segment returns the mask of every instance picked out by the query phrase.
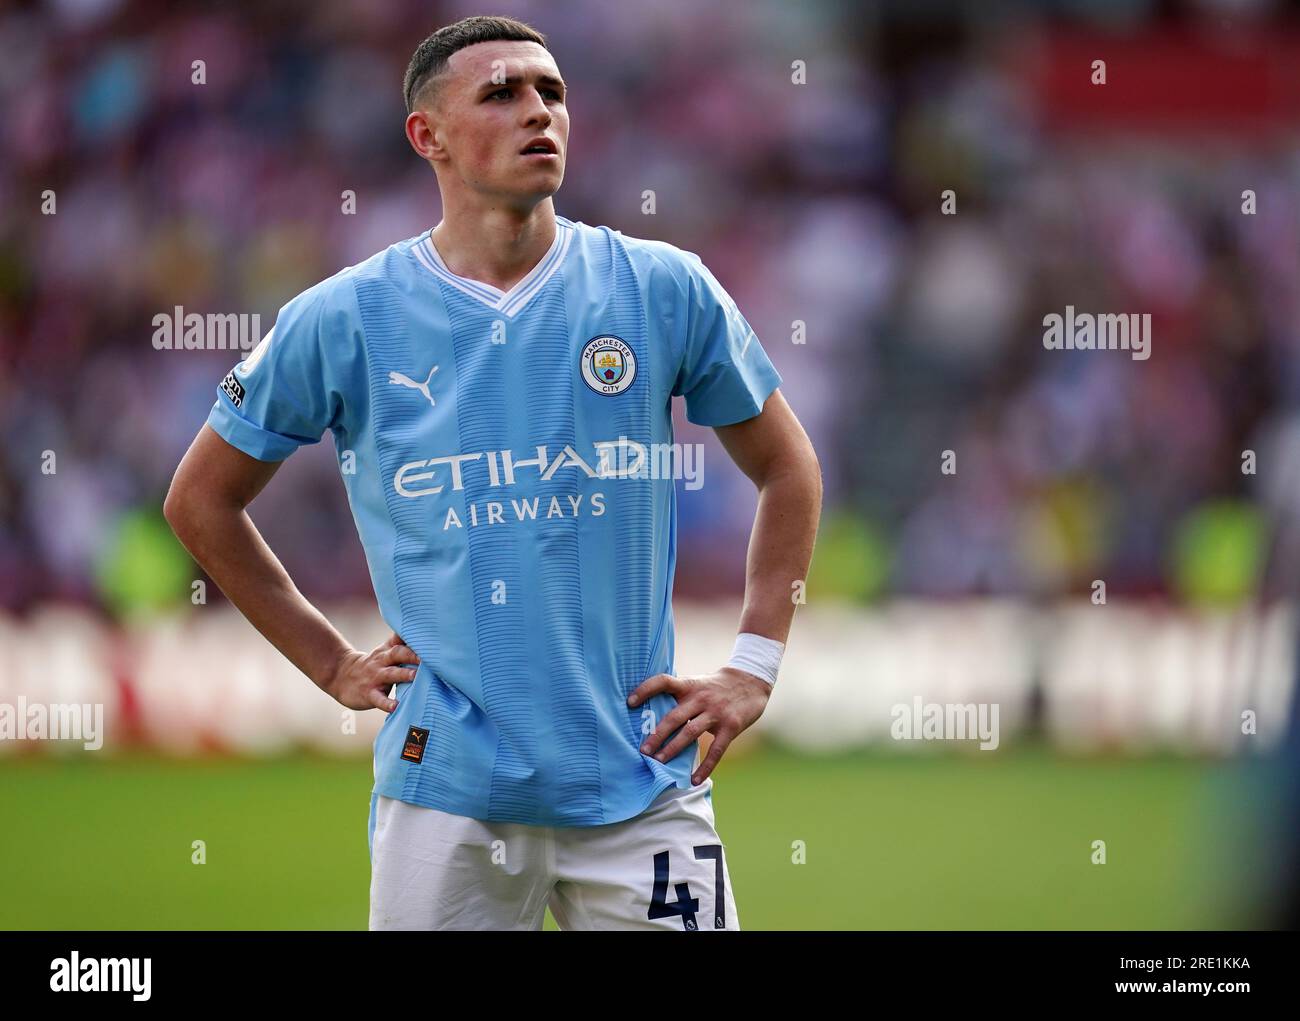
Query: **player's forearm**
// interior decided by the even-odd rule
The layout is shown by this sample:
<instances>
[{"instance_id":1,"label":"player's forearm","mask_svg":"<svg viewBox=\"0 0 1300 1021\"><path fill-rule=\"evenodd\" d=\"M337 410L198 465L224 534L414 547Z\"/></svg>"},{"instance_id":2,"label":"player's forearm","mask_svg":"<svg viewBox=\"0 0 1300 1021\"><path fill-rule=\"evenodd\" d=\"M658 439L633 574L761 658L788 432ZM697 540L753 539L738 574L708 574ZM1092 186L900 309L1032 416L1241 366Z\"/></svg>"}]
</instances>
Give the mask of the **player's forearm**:
<instances>
[{"instance_id":1,"label":"player's forearm","mask_svg":"<svg viewBox=\"0 0 1300 1021\"><path fill-rule=\"evenodd\" d=\"M748 549L745 596L740 625L740 632L760 635L782 642L787 640L796 604L796 597L806 581L821 512L822 490L821 472L815 457L810 455L774 472L760 487L757 511Z\"/></svg>"},{"instance_id":2,"label":"player's forearm","mask_svg":"<svg viewBox=\"0 0 1300 1021\"><path fill-rule=\"evenodd\" d=\"M342 659L353 649L327 619L303 596L244 510L230 506L217 509L170 509L168 518L178 537L198 563L258 631L317 685L324 689Z\"/></svg>"}]
</instances>

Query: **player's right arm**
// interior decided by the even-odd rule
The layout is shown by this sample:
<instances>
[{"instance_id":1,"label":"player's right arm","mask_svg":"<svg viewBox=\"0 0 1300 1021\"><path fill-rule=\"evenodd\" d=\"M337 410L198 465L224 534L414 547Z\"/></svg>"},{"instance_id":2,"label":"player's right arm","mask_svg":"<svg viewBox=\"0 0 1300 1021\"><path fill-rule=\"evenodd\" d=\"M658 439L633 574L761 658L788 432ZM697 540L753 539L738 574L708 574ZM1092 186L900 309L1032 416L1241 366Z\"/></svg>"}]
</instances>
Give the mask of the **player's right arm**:
<instances>
[{"instance_id":1,"label":"player's right arm","mask_svg":"<svg viewBox=\"0 0 1300 1021\"><path fill-rule=\"evenodd\" d=\"M355 649L300 592L247 513L247 507L277 471L281 461L261 461L235 448L205 423L179 465L164 503L164 514L180 541L230 600L263 636L329 695L348 708L394 710L398 704L387 695L393 684L412 681L418 657L395 635L368 654Z\"/></svg>"},{"instance_id":2,"label":"player's right arm","mask_svg":"<svg viewBox=\"0 0 1300 1021\"><path fill-rule=\"evenodd\" d=\"M396 634L369 654L353 648L301 593L253 524L246 508L271 479L281 462L302 445L318 442L325 429L345 428L364 391L364 359L356 339L351 285L337 276L297 296L281 309L274 326L252 353L223 379L210 415L178 467L164 505L164 514L178 537L210 577L262 635L324 691L348 708L394 710L397 702L388 696L392 685L413 680L418 659Z\"/></svg>"},{"instance_id":3,"label":"player's right arm","mask_svg":"<svg viewBox=\"0 0 1300 1021\"><path fill-rule=\"evenodd\" d=\"M246 511L282 463L254 459L226 442L205 424L179 464L162 509L172 529L195 560L265 639L330 696L349 709L397 709L389 688L416 678L413 666L421 660L395 635L368 654L353 648L316 607L303 596Z\"/></svg>"}]
</instances>

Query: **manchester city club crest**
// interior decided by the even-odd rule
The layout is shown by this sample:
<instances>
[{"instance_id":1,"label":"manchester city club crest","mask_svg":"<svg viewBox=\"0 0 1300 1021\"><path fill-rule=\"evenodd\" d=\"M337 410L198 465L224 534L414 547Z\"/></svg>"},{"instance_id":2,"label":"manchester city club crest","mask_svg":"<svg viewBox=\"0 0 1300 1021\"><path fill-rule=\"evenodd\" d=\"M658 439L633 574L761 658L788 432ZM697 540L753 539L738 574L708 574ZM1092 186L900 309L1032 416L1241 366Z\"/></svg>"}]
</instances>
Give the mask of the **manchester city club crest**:
<instances>
[{"instance_id":1,"label":"manchester city club crest","mask_svg":"<svg viewBox=\"0 0 1300 1021\"><path fill-rule=\"evenodd\" d=\"M636 360L632 349L620 338L610 335L602 335L592 339L583 348L580 361L583 379L592 390L603 395L615 395L626 391L633 383L636 373Z\"/></svg>"}]
</instances>

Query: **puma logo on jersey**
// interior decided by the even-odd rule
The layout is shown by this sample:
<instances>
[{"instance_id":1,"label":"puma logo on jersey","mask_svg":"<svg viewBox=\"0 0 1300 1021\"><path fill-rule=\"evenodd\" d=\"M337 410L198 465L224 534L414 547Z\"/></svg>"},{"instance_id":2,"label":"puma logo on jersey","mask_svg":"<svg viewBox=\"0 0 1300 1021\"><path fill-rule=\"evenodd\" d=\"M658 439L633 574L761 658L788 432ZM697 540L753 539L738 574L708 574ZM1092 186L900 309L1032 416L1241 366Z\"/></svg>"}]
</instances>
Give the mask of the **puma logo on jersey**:
<instances>
[{"instance_id":1,"label":"puma logo on jersey","mask_svg":"<svg viewBox=\"0 0 1300 1021\"><path fill-rule=\"evenodd\" d=\"M435 401L430 392L429 386L433 376L439 369L436 364L430 371L425 381L421 383L414 380L402 373L395 371L389 371L389 380L390 384L403 386L420 391L428 400L431 406L436 406Z\"/></svg>"}]
</instances>

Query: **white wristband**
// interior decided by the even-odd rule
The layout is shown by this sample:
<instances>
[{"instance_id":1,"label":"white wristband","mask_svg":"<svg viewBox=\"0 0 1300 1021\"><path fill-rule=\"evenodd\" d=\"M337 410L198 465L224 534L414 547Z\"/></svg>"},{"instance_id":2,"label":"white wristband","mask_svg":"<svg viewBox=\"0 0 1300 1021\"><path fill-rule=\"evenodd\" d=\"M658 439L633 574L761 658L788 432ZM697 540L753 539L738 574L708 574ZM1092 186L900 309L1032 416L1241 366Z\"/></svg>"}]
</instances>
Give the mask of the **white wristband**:
<instances>
[{"instance_id":1,"label":"white wristband","mask_svg":"<svg viewBox=\"0 0 1300 1021\"><path fill-rule=\"evenodd\" d=\"M775 684L783 655L784 643L751 633L742 633L737 636L731 657L727 666L749 673L762 679L771 685Z\"/></svg>"}]
</instances>

